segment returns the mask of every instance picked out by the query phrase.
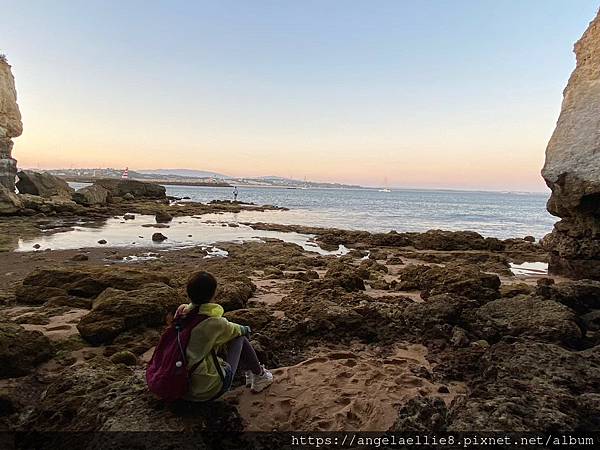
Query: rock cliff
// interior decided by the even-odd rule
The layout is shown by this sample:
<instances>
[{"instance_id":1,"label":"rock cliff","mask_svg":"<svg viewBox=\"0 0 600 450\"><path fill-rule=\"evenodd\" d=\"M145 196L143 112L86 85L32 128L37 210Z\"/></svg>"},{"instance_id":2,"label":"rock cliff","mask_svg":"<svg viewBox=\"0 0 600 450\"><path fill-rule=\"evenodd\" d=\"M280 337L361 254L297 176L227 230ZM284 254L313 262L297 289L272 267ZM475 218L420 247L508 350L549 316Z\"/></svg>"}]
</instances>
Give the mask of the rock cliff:
<instances>
[{"instance_id":1,"label":"rock cliff","mask_svg":"<svg viewBox=\"0 0 600 450\"><path fill-rule=\"evenodd\" d=\"M574 47L577 63L565 89L561 112L556 127L547 147L545 164L541 173L552 192L547 207L550 213L561 218L550 235L544 239L544 245L551 254L549 271L579 278L600 279L600 12Z\"/></svg>"},{"instance_id":2,"label":"rock cliff","mask_svg":"<svg viewBox=\"0 0 600 450\"><path fill-rule=\"evenodd\" d=\"M11 70L11 66L2 58L0 58L0 184L7 188L10 192L14 191L15 186L16 164L16 160L12 158L12 149L13 145L12 138L22 135L22 125L21 116L17 102L17 98L14 79Z\"/></svg>"}]
</instances>

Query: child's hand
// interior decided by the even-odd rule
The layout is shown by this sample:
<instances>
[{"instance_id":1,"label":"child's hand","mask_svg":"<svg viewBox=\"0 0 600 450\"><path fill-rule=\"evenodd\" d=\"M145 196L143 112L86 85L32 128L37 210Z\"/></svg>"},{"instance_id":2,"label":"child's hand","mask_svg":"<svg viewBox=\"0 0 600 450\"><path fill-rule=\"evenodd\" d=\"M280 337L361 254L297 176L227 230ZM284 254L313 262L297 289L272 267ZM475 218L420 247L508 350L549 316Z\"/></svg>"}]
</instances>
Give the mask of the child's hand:
<instances>
[{"instance_id":1,"label":"child's hand","mask_svg":"<svg viewBox=\"0 0 600 450\"><path fill-rule=\"evenodd\" d=\"M250 336L251 332L251 328L248 326L241 326L242 336Z\"/></svg>"}]
</instances>

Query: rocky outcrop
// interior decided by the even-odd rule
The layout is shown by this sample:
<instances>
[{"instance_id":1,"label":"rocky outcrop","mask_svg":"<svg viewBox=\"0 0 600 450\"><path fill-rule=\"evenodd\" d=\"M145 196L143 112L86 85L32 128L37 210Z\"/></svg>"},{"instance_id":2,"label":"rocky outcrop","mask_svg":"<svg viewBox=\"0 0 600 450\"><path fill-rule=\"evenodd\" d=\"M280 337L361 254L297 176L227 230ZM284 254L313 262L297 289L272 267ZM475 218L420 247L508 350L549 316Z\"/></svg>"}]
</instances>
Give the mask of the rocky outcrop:
<instances>
[{"instance_id":1,"label":"rocky outcrop","mask_svg":"<svg viewBox=\"0 0 600 450\"><path fill-rule=\"evenodd\" d=\"M12 156L13 143L12 138L20 136L23 130L20 111L18 106L14 78L11 71L11 67L4 59L0 59L0 184L9 190L9 192L14 192L16 170L16 161Z\"/></svg>"},{"instance_id":2,"label":"rocky outcrop","mask_svg":"<svg viewBox=\"0 0 600 450\"><path fill-rule=\"evenodd\" d=\"M148 285L138 290L126 291L110 288L103 291L93 302L92 311L81 319L77 326L80 334L84 339L94 345L98 345L110 343L120 334L129 330L146 327L156 327L166 324L167 313L173 313L184 300L178 294L176 290L165 284L158 283Z\"/></svg>"},{"instance_id":3,"label":"rocky outcrop","mask_svg":"<svg viewBox=\"0 0 600 450\"><path fill-rule=\"evenodd\" d=\"M28 331L19 325L12 323L4 322L0 322L0 378L8 378L26 375L37 365L50 359L54 352L48 338L38 331Z\"/></svg>"},{"instance_id":4,"label":"rocky outcrop","mask_svg":"<svg viewBox=\"0 0 600 450\"><path fill-rule=\"evenodd\" d=\"M543 246L551 252L550 272L565 274L572 277L600 279L600 166L599 162L600 143L600 16L597 16L590 24L583 36L575 45L577 64L567 84L558 123L546 149L546 159L542 174L552 193L547 206L548 212L563 219L556 224L551 234L544 238Z\"/></svg>"},{"instance_id":5,"label":"rocky outcrop","mask_svg":"<svg viewBox=\"0 0 600 450\"><path fill-rule=\"evenodd\" d=\"M96 181L94 184L102 187L109 191L113 197L123 197L128 194L130 194L136 199L166 199L166 189L162 186L157 184L127 179L102 179Z\"/></svg>"},{"instance_id":6,"label":"rocky outcrop","mask_svg":"<svg viewBox=\"0 0 600 450\"><path fill-rule=\"evenodd\" d=\"M66 181L48 173L25 170L18 172L19 181L15 184L20 194L29 194L47 198L56 197L66 198L70 199L75 189L70 187Z\"/></svg>"},{"instance_id":7,"label":"rocky outcrop","mask_svg":"<svg viewBox=\"0 0 600 450\"><path fill-rule=\"evenodd\" d=\"M73 200L79 204L86 206L99 205L103 205L107 204L110 199L110 192L102 186L94 184L94 185L84 187L76 191L72 196Z\"/></svg>"},{"instance_id":8,"label":"rocky outcrop","mask_svg":"<svg viewBox=\"0 0 600 450\"><path fill-rule=\"evenodd\" d=\"M12 192L0 183L0 215L9 215L16 214L22 207L22 202L20 198L13 192Z\"/></svg>"}]
</instances>

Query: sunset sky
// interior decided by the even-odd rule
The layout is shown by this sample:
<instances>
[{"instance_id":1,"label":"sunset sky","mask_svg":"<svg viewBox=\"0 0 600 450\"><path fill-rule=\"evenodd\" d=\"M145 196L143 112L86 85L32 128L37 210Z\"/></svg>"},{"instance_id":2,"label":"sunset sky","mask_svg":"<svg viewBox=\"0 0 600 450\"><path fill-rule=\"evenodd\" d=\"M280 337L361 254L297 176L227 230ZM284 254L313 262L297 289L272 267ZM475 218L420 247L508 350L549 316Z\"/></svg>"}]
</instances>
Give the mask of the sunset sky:
<instances>
[{"instance_id":1,"label":"sunset sky","mask_svg":"<svg viewBox=\"0 0 600 450\"><path fill-rule=\"evenodd\" d=\"M235 176L275 175L309 180L381 185L387 177L389 186L543 191L545 187L539 174L546 145L558 117L563 89L575 63L572 47L597 12L597 0L510 0L242 1L12 1L0 0L0 53L6 53L14 71L25 133L15 140L14 154L21 167L40 168L78 167L181 168L208 170Z\"/></svg>"}]
</instances>

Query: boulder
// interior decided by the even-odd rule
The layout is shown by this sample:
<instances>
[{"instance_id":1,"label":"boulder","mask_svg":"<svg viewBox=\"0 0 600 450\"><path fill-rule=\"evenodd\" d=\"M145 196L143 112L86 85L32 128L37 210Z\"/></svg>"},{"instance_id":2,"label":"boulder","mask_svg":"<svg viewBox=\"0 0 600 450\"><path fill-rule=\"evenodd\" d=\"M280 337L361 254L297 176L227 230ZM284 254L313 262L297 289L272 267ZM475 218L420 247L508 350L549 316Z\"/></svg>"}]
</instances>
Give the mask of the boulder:
<instances>
[{"instance_id":1,"label":"boulder","mask_svg":"<svg viewBox=\"0 0 600 450\"><path fill-rule=\"evenodd\" d=\"M102 186L95 184L80 189L75 192L72 197L75 202L82 205L86 206L99 205L103 205L107 204L110 200L110 192Z\"/></svg>"},{"instance_id":2,"label":"boulder","mask_svg":"<svg viewBox=\"0 0 600 450\"><path fill-rule=\"evenodd\" d=\"M165 284L159 283L153 285L149 285L137 290L127 291L111 288L106 289L94 300L91 312L81 318L77 326L81 337L93 345L107 344L113 341L119 334L132 329L148 327L158 327L166 324L167 315L174 312L183 301L176 290Z\"/></svg>"},{"instance_id":3,"label":"boulder","mask_svg":"<svg viewBox=\"0 0 600 450\"><path fill-rule=\"evenodd\" d=\"M456 432L477 430L523 432L535 430L540 433L550 433L556 430L584 430L597 428L600 416L600 401L594 400L600 381L600 346L577 352L567 350L558 345L511 338L492 346L478 358L479 374L470 384L470 392L462 401L454 402L450 410L448 431Z\"/></svg>"},{"instance_id":4,"label":"boulder","mask_svg":"<svg viewBox=\"0 0 600 450\"><path fill-rule=\"evenodd\" d=\"M166 189L162 186L157 184L127 179L103 179L95 181L95 184L108 190L113 197L123 197L128 194L130 194L136 199L166 199Z\"/></svg>"},{"instance_id":5,"label":"boulder","mask_svg":"<svg viewBox=\"0 0 600 450\"><path fill-rule=\"evenodd\" d=\"M546 149L546 160L541 173L552 193L547 205L548 212L563 219L556 224L551 234L543 239L542 244L550 253L549 273L558 273L577 278L590 278L600 280L600 166L597 161L600 150L600 112L597 107L600 103L600 16L597 15L574 48L577 63L565 89L561 112L555 129Z\"/></svg>"},{"instance_id":6,"label":"boulder","mask_svg":"<svg viewBox=\"0 0 600 450\"><path fill-rule=\"evenodd\" d=\"M22 376L26 375L34 369L37 365L50 359L54 353L52 346L48 338L38 331L28 331L19 325L9 322L0 322L0 378L9 378Z\"/></svg>"},{"instance_id":7,"label":"boulder","mask_svg":"<svg viewBox=\"0 0 600 450\"><path fill-rule=\"evenodd\" d=\"M160 211L155 215L155 219L157 223L168 223L172 221L173 220L173 216L167 212L165 211Z\"/></svg>"},{"instance_id":8,"label":"boulder","mask_svg":"<svg viewBox=\"0 0 600 450\"><path fill-rule=\"evenodd\" d=\"M7 188L0 184L0 215L10 215L17 214L23 207L22 201L17 194L8 190Z\"/></svg>"},{"instance_id":9,"label":"boulder","mask_svg":"<svg viewBox=\"0 0 600 450\"><path fill-rule=\"evenodd\" d=\"M336 261L330 265L324 276L324 281L329 284L334 284L344 288L347 292L360 291L366 290L363 278L369 278L369 272L367 271L361 270L351 265L342 263L341 261Z\"/></svg>"},{"instance_id":10,"label":"boulder","mask_svg":"<svg viewBox=\"0 0 600 450\"><path fill-rule=\"evenodd\" d=\"M109 287L125 291L135 290L149 284L158 283L170 284L169 277L154 273L127 269L117 270L113 268L109 269L52 268L35 270L25 277L21 285L17 287L15 295L17 303L32 305L40 305L53 299L61 299L61 302L75 301L77 299L88 299L88 308L92 300ZM82 304L81 300L76 303Z\"/></svg>"},{"instance_id":11,"label":"boulder","mask_svg":"<svg viewBox=\"0 0 600 450\"><path fill-rule=\"evenodd\" d=\"M536 294L547 299L558 302L572 309L580 314L584 314L596 309L600 309L600 281L590 280L580 280L576 281L570 281L554 284L542 284L537 286L536 290Z\"/></svg>"},{"instance_id":12,"label":"boulder","mask_svg":"<svg viewBox=\"0 0 600 450\"><path fill-rule=\"evenodd\" d=\"M166 236L159 232L155 232L157 233L153 233L152 238L151 238L153 242L162 242L168 239Z\"/></svg>"},{"instance_id":13,"label":"boulder","mask_svg":"<svg viewBox=\"0 0 600 450\"><path fill-rule=\"evenodd\" d=\"M36 172L27 170L23 170L17 173L19 180L15 185L21 194L29 194L48 198L55 197L71 199L74 189L70 187L66 181L48 173L42 172Z\"/></svg>"},{"instance_id":14,"label":"boulder","mask_svg":"<svg viewBox=\"0 0 600 450\"><path fill-rule=\"evenodd\" d=\"M473 311L469 324L472 331L475 335L490 342L496 342L505 336L522 336L534 340L556 343L560 343L575 347L579 344L583 336L576 314L570 309L559 303L534 296L520 296L499 299L487 303Z\"/></svg>"},{"instance_id":15,"label":"boulder","mask_svg":"<svg viewBox=\"0 0 600 450\"><path fill-rule=\"evenodd\" d=\"M228 279L220 280L215 296L214 302L218 303L223 307L225 311L231 311L246 308L248 300L252 297L256 289L256 287L248 277L241 276L234 279Z\"/></svg>"},{"instance_id":16,"label":"boulder","mask_svg":"<svg viewBox=\"0 0 600 450\"><path fill-rule=\"evenodd\" d=\"M411 264L404 267L398 272L399 280L396 286L396 290L411 290L418 289L422 291L421 295L424 299L431 295L444 294L455 294L469 298L484 300L499 298L500 278L496 275L483 272L475 265L449 264L443 267L438 266L416 265Z\"/></svg>"}]
</instances>

